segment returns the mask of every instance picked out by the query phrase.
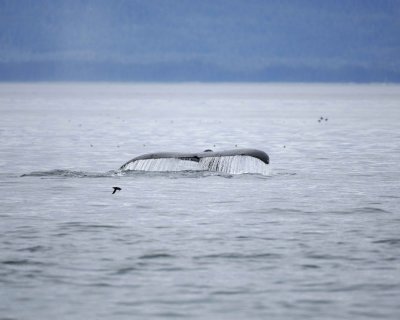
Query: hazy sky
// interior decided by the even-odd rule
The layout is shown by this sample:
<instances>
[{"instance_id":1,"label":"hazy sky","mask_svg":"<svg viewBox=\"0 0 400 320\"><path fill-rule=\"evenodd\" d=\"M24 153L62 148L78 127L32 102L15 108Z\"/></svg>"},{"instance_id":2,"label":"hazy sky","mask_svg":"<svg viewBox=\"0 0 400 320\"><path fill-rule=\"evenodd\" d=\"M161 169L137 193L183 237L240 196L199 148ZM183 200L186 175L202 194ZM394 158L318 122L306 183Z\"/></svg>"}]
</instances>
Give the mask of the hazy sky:
<instances>
[{"instance_id":1,"label":"hazy sky","mask_svg":"<svg viewBox=\"0 0 400 320\"><path fill-rule=\"evenodd\" d=\"M400 0L263 0L140 0L0 0L0 80L125 80L148 81L358 81L362 82L379 81L400 81Z\"/></svg>"}]
</instances>

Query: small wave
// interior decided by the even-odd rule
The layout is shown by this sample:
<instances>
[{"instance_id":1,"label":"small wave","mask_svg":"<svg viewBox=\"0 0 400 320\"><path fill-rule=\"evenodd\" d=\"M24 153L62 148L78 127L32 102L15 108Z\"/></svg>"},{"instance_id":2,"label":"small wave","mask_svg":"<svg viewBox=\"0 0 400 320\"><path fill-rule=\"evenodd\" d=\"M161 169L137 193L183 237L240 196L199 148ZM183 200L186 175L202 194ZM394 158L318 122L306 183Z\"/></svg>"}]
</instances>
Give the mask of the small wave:
<instances>
[{"instance_id":1,"label":"small wave","mask_svg":"<svg viewBox=\"0 0 400 320\"><path fill-rule=\"evenodd\" d=\"M343 255L323 254L314 253L310 253L306 255L307 258L315 260L334 260L341 261L339 260L348 261L362 261L365 259L356 257L355 256L349 257Z\"/></svg>"},{"instance_id":2,"label":"small wave","mask_svg":"<svg viewBox=\"0 0 400 320\"><path fill-rule=\"evenodd\" d=\"M128 274L129 273L138 271L138 268L135 266L129 266L131 267L126 267L120 268L114 273L113 274L117 275L121 275Z\"/></svg>"},{"instance_id":3,"label":"small wave","mask_svg":"<svg viewBox=\"0 0 400 320\"><path fill-rule=\"evenodd\" d=\"M380 208L374 207L360 207L358 208L343 210L334 210L330 212L333 214L359 214L378 213L389 213L391 212Z\"/></svg>"},{"instance_id":4,"label":"small wave","mask_svg":"<svg viewBox=\"0 0 400 320\"><path fill-rule=\"evenodd\" d=\"M139 259L150 259L167 258L174 258L174 256L169 254L163 253L156 253L152 254L146 254L139 257Z\"/></svg>"},{"instance_id":5,"label":"small wave","mask_svg":"<svg viewBox=\"0 0 400 320\"><path fill-rule=\"evenodd\" d=\"M356 211L358 213L391 213L388 211L380 208L374 207L363 207L361 208L357 208Z\"/></svg>"},{"instance_id":6,"label":"small wave","mask_svg":"<svg viewBox=\"0 0 400 320\"><path fill-rule=\"evenodd\" d=\"M381 283L362 283L358 284L355 284L344 286L333 288L330 289L331 292L343 292L352 291L369 292L373 292L377 290L390 290L395 289L397 288L397 284Z\"/></svg>"},{"instance_id":7,"label":"small wave","mask_svg":"<svg viewBox=\"0 0 400 320\"><path fill-rule=\"evenodd\" d=\"M387 239L384 239L373 241L373 243L380 244L398 245L400 244L400 238L391 238Z\"/></svg>"},{"instance_id":8,"label":"small wave","mask_svg":"<svg viewBox=\"0 0 400 320\"><path fill-rule=\"evenodd\" d=\"M86 286L93 287L99 287L101 288L112 287L113 285L109 283L103 282L96 282L94 283L90 283L86 284Z\"/></svg>"},{"instance_id":9,"label":"small wave","mask_svg":"<svg viewBox=\"0 0 400 320\"><path fill-rule=\"evenodd\" d=\"M301 265L302 268L307 269L316 269L320 268L320 266L313 264L305 264Z\"/></svg>"},{"instance_id":10,"label":"small wave","mask_svg":"<svg viewBox=\"0 0 400 320\"><path fill-rule=\"evenodd\" d=\"M313 304L311 305L320 304L331 304L335 302L333 300L317 299L300 299L296 301L298 302L296 303L309 304Z\"/></svg>"},{"instance_id":11,"label":"small wave","mask_svg":"<svg viewBox=\"0 0 400 320\"><path fill-rule=\"evenodd\" d=\"M122 227L117 225L96 224L90 224L78 222L67 222L61 224L60 227L61 230L66 230L72 229L75 231L94 231L97 229L101 230L104 229L118 229Z\"/></svg>"},{"instance_id":12,"label":"small wave","mask_svg":"<svg viewBox=\"0 0 400 320\"><path fill-rule=\"evenodd\" d=\"M49 250L49 248L44 246L38 245L34 246L31 246L24 248L19 249L18 251L37 252L40 251L44 251Z\"/></svg>"},{"instance_id":13,"label":"small wave","mask_svg":"<svg viewBox=\"0 0 400 320\"><path fill-rule=\"evenodd\" d=\"M221 258L226 259L254 259L275 258L279 258L281 255L274 253L270 253L250 254L230 253L223 253L219 254L214 254L198 256L194 257L194 259L217 259Z\"/></svg>"},{"instance_id":14,"label":"small wave","mask_svg":"<svg viewBox=\"0 0 400 320\"><path fill-rule=\"evenodd\" d=\"M241 290L220 290L212 292L211 291L211 295L215 295L218 296L222 295L223 296L238 295L245 294L249 292L249 290L243 289Z\"/></svg>"},{"instance_id":15,"label":"small wave","mask_svg":"<svg viewBox=\"0 0 400 320\"><path fill-rule=\"evenodd\" d=\"M19 266L22 265L45 265L45 263L40 262L27 259L11 259L9 260L5 260L1 261L2 264L7 265Z\"/></svg>"}]
</instances>

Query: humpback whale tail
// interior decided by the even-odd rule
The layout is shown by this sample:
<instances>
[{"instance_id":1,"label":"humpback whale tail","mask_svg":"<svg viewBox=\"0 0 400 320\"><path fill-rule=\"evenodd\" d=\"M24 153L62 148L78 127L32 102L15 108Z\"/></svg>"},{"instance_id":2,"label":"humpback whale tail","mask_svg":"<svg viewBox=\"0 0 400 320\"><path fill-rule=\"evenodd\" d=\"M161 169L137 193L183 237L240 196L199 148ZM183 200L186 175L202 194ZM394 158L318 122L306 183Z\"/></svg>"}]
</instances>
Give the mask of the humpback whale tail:
<instances>
[{"instance_id":1,"label":"humpback whale tail","mask_svg":"<svg viewBox=\"0 0 400 320\"><path fill-rule=\"evenodd\" d=\"M268 174L269 157L265 152L255 149L236 149L217 152L210 150L205 150L204 152L196 153L165 152L145 154L134 158L121 166L120 170L161 171L173 171L194 170L213 171L233 174L248 173L255 173Z\"/></svg>"}]
</instances>

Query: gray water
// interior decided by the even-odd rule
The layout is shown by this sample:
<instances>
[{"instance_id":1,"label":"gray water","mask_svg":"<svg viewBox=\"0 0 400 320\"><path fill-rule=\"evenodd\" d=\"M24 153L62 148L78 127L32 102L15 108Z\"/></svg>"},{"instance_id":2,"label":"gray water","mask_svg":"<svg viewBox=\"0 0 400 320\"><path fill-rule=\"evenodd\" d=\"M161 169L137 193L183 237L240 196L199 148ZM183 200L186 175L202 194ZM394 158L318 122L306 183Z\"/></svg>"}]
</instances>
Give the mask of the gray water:
<instances>
[{"instance_id":1,"label":"gray water","mask_svg":"<svg viewBox=\"0 0 400 320\"><path fill-rule=\"evenodd\" d=\"M0 84L0 318L7 319L260 319L400 319L400 85L206 84L43 84ZM116 171L122 164L140 154L161 151L199 152L208 149L258 148L268 153L271 160L268 174L230 174L198 171L164 172ZM123 189L112 195L114 185Z\"/></svg>"}]
</instances>

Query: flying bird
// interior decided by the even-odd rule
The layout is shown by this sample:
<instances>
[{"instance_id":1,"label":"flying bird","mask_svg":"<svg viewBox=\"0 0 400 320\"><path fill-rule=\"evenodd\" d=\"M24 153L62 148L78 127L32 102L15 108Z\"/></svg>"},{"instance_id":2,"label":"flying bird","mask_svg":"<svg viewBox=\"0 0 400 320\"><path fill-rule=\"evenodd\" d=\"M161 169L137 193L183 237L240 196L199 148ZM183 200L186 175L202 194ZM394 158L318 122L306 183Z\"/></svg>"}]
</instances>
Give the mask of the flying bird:
<instances>
[{"instance_id":1,"label":"flying bird","mask_svg":"<svg viewBox=\"0 0 400 320\"><path fill-rule=\"evenodd\" d=\"M122 189L118 187L113 187L114 190L113 190L112 194L116 193L116 191L120 191Z\"/></svg>"}]
</instances>

